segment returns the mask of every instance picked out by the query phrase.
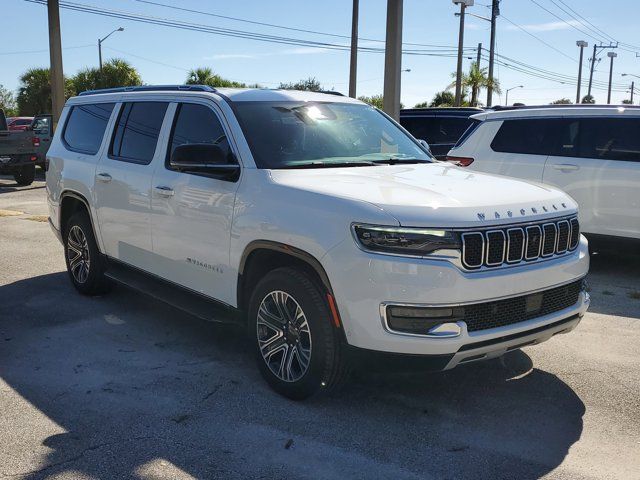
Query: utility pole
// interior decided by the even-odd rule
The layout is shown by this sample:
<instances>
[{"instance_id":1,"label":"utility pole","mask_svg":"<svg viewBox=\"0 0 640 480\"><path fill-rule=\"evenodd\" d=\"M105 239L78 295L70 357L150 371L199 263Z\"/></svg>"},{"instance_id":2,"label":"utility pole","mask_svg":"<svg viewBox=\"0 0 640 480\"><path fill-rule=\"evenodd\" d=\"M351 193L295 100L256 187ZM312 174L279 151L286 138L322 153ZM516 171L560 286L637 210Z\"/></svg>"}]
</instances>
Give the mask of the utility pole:
<instances>
[{"instance_id":1,"label":"utility pole","mask_svg":"<svg viewBox=\"0 0 640 480\"><path fill-rule=\"evenodd\" d=\"M491 28L490 41L489 64L488 76L489 84L487 91L487 101L486 106L488 107L492 106L492 101L493 89L492 84L494 80L494 66L495 48L496 26L496 20L500 13L499 6L500 0L492 0Z\"/></svg>"},{"instance_id":2,"label":"utility pole","mask_svg":"<svg viewBox=\"0 0 640 480\"><path fill-rule=\"evenodd\" d=\"M61 32L60 25L59 4L59 0L48 0L47 6L48 12L49 43L50 55L50 77L52 104L51 109L54 130L57 125L65 102L63 69L61 43Z\"/></svg>"},{"instance_id":3,"label":"utility pole","mask_svg":"<svg viewBox=\"0 0 640 480\"><path fill-rule=\"evenodd\" d=\"M459 26L458 53L457 60L456 82L455 93L455 106L461 106L462 90L462 68L463 56L465 12L469 0L452 0L454 4L459 4L460 8L459 19L460 17ZM469 3L473 6L473 0Z\"/></svg>"},{"instance_id":4,"label":"utility pole","mask_svg":"<svg viewBox=\"0 0 640 480\"><path fill-rule=\"evenodd\" d=\"M479 43L477 48L477 52L476 65L478 68L478 69L480 68L481 54L482 47L482 43Z\"/></svg>"},{"instance_id":5,"label":"utility pole","mask_svg":"<svg viewBox=\"0 0 640 480\"><path fill-rule=\"evenodd\" d=\"M633 105L634 97L634 81L632 81L631 85L631 89L630 100L632 105Z\"/></svg>"},{"instance_id":6,"label":"utility pole","mask_svg":"<svg viewBox=\"0 0 640 480\"><path fill-rule=\"evenodd\" d=\"M618 56L615 52L611 51L607 53L607 54L610 59L610 67L609 78L608 91L607 104L610 104L611 102L612 79L613 71L613 64L614 58Z\"/></svg>"},{"instance_id":7,"label":"utility pole","mask_svg":"<svg viewBox=\"0 0 640 480\"><path fill-rule=\"evenodd\" d=\"M598 49L602 49L601 50L610 48L613 49L618 48L617 42L614 46L613 44L607 45L595 45L594 43L593 54L591 60L590 77L588 91L588 96L591 96L592 87L593 79L593 75L596 61L600 61L597 58Z\"/></svg>"},{"instance_id":8,"label":"utility pole","mask_svg":"<svg viewBox=\"0 0 640 480\"><path fill-rule=\"evenodd\" d=\"M579 104L581 99L580 97L582 77L583 59L583 54L584 48L588 46L588 42L580 40L576 42L577 46L580 48L579 65L578 80L577 85L576 104Z\"/></svg>"},{"instance_id":9,"label":"utility pole","mask_svg":"<svg viewBox=\"0 0 640 480\"><path fill-rule=\"evenodd\" d=\"M352 21L351 41L350 62L349 92L349 96L356 99L357 73L357 60L358 38L359 7L359 0L353 0Z\"/></svg>"},{"instance_id":10,"label":"utility pole","mask_svg":"<svg viewBox=\"0 0 640 480\"><path fill-rule=\"evenodd\" d=\"M399 121L400 105L401 77L402 43L403 0L387 0L387 12L386 33L385 56L384 87L383 92L383 110L390 116Z\"/></svg>"}]
</instances>

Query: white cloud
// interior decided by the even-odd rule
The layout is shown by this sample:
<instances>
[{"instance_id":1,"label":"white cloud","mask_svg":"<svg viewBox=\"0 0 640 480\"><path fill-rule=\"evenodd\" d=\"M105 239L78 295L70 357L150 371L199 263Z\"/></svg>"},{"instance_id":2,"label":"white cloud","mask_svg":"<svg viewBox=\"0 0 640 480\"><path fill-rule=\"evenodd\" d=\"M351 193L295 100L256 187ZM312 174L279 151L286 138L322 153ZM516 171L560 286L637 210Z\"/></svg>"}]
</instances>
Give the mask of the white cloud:
<instances>
[{"instance_id":1,"label":"white cloud","mask_svg":"<svg viewBox=\"0 0 640 480\"><path fill-rule=\"evenodd\" d=\"M296 47L272 52L251 54L238 53L218 54L202 57L206 60L216 60L239 59L252 59L260 57L266 57L284 55L305 55L320 54L329 52L329 49L313 47Z\"/></svg>"},{"instance_id":2,"label":"white cloud","mask_svg":"<svg viewBox=\"0 0 640 480\"><path fill-rule=\"evenodd\" d=\"M580 26L580 22L576 20L569 20L565 22L561 21L535 24L526 24L521 26L527 30L537 32L544 32L551 31L564 30L569 29L576 26ZM514 25L508 25L506 28L509 30L516 30L519 28Z\"/></svg>"}]
</instances>

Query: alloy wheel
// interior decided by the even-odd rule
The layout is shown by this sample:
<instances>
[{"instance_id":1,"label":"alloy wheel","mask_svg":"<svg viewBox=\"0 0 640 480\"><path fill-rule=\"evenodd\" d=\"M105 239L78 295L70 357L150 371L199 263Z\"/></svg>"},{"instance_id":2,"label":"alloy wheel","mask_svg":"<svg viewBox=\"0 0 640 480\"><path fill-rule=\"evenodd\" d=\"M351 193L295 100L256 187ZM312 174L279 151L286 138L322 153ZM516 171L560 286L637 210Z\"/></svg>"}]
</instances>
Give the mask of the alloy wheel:
<instances>
[{"instance_id":1,"label":"alloy wheel","mask_svg":"<svg viewBox=\"0 0 640 480\"><path fill-rule=\"evenodd\" d=\"M311 334L306 316L297 301L290 295L283 291L272 291L264 297L258 309L257 318L257 340L263 359L273 374L280 379L286 382L294 382L302 378L309 368L312 347Z\"/></svg>"},{"instance_id":2,"label":"alloy wheel","mask_svg":"<svg viewBox=\"0 0 640 480\"><path fill-rule=\"evenodd\" d=\"M73 225L69 232L67 240L67 256L70 270L74 278L78 283L82 284L86 282L90 271L90 259L88 243L85 234L79 226Z\"/></svg>"}]
</instances>

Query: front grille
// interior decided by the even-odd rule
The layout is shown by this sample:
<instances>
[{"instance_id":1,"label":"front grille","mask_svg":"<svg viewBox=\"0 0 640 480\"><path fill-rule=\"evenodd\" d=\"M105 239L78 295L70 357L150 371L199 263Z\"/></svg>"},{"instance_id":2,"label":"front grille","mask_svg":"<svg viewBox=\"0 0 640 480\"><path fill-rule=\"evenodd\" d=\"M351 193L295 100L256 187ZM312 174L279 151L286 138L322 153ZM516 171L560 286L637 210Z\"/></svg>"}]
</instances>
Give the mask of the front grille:
<instances>
[{"instance_id":1,"label":"front grille","mask_svg":"<svg viewBox=\"0 0 640 480\"><path fill-rule=\"evenodd\" d=\"M506 264L515 264L525 261L534 261L542 258L547 259L576 249L579 243L579 224L576 217L555 220L550 222L520 226L516 225L506 227L485 229L477 231L465 232L461 235L462 241L462 262L464 267L468 269L478 269L484 267L498 267Z\"/></svg>"},{"instance_id":2,"label":"front grille","mask_svg":"<svg viewBox=\"0 0 640 480\"><path fill-rule=\"evenodd\" d=\"M554 288L541 292L508 299L464 306L463 316L459 320L465 321L469 332L489 329L513 324L550 314L571 307L577 303L582 286L582 279L563 286Z\"/></svg>"}]
</instances>

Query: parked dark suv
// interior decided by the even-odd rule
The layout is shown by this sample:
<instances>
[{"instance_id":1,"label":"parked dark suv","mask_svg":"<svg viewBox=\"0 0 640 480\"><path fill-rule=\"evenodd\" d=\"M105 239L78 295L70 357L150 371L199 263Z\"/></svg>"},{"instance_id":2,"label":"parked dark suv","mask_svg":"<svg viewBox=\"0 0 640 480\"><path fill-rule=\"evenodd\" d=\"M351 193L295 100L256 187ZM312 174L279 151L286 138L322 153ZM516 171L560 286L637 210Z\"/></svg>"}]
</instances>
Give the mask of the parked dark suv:
<instances>
[{"instance_id":1,"label":"parked dark suv","mask_svg":"<svg viewBox=\"0 0 640 480\"><path fill-rule=\"evenodd\" d=\"M439 159L444 160L448 152L455 144L472 122L469 118L472 115L483 112L481 108L469 107L454 108L450 107L426 108L403 109L400 113L400 123L405 128L417 139L425 140L429 145L434 156Z\"/></svg>"}]
</instances>

